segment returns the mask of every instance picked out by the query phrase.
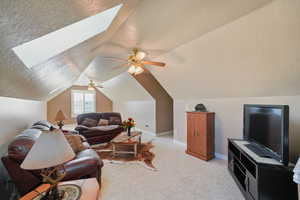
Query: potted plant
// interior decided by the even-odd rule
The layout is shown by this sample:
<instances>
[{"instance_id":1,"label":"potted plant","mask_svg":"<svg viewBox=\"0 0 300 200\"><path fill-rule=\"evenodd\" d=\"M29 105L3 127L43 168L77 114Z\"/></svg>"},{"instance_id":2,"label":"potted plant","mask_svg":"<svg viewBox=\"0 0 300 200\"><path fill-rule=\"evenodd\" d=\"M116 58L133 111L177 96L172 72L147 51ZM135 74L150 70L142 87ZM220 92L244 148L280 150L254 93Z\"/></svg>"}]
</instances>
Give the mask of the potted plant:
<instances>
[{"instance_id":1,"label":"potted plant","mask_svg":"<svg viewBox=\"0 0 300 200\"><path fill-rule=\"evenodd\" d=\"M123 126L125 130L127 130L128 137L129 136L131 136L131 129L133 126L134 128L136 124L135 121L131 118L126 119L128 120L123 121Z\"/></svg>"}]
</instances>

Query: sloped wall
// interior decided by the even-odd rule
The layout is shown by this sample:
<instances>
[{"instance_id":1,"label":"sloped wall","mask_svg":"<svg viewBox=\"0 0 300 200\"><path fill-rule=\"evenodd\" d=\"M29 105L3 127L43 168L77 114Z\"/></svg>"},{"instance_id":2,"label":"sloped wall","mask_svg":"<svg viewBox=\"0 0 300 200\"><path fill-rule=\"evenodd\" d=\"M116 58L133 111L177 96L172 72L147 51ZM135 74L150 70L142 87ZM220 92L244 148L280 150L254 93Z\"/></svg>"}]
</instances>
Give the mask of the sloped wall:
<instances>
[{"instance_id":1,"label":"sloped wall","mask_svg":"<svg viewBox=\"0 0 300 200\"><path fill-rule=\"evenodd\" d=\"M151 95L129 74L125 72L103 83L104 88L100 88L101 91L110 98L113 102L113 110L116 112L120 112L123 120L127 119L128 117L132 117L136 121L137 125L136 126L137 128L147 132L156 133L156 108L155 101Z\"/></svg>"},{"instance_id":2,"label":"sloped wall","mask_svg":"<svg viewBox=\"0 0 300 200\"><path fill-rule=\"evenodd\" d=\"M129 117L133 118L136 122L137 123L136 128L140 129L140 130L152 133L156 133L155 106L155 102L152 100L137 100L133 101L118 101L114 102L114 106L113 107L114 111L119 112L121 113L123 121L124 120L125 120L129 118Z\"/></svg>"},{"instance_id":3,"label":"sloped wall","mask_svg":"<svg viewBox=\"0 0 300 200\"><path fill-rule=\"evenodd\" d=\"M156 113L156 134L160 134L173 131L173 100L172 98L156 79L151 73L143 73L136 76L133 76L155 100L155 105L156 105L155 109Z\"/></svg>"},{"instance_id":4,"label":"sloped wall","mask_svg":"<svg viewBox=\"0 0 300 200\"><path fill-rule=\"evenodd\" d=\"M54 120L55 117L57 112L61 109L66 115L69 119L65 120L65 124L72 124L76 123L76 119L71 117L71 91L72 89L79 90L87 90L87 86L72 86L63 92L47 102L47 120L53 123L57 123ZM98 90L96 90L96 112L111 112L112 110L112 101L101 92Z\"/></svg>"},{"instance_id":5,"label":"sloped wall","mask_svg":"<svg viewBox=\"0 0 300 200\"><path fill-rule=\"evenodd\" d=\"M152 72L158 80L174 99L174 138L185 143L186 131L185 109L192 109L194 105L189 104L206 103L210 110L216 112L216 152L227 156L227 137L242 137L242 118L241 107L243 103L290 104L291 114L291 137L292 149L299 143L299 117L296 110L300 105L299 97L300 91L300 62L299 58L300 44L300 1L294 0L277 0L254 12L182 46L159 58L167 63L167 67L163 69L153 68ZM293 149L293 156L300 152L298 149Z\"/></svg>"},{"instance_id":6,"label":"sloped wall","mask_svg":"<svg viewBox=\"0 0 300 200\"><path fill-rule=\"evenodd\" d=\"M125 119L131 117L135 119L137 123L137 128L153 134L158 134L172 133L173 129L173 100L151 73L145 73L135 76L130 75L127 71L122 74L103 83L104 88L99 88L102 92L112 99L113 103L113 110L122 114L122 118Z\"/></svg>"}]
</instances>

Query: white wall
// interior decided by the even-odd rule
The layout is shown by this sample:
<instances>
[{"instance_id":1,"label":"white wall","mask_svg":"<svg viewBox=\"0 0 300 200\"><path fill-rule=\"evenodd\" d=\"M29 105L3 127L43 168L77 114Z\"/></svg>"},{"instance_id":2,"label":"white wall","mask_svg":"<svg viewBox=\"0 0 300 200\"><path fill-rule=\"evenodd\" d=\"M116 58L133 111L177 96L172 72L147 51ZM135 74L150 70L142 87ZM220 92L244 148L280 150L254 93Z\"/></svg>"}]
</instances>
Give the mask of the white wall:
<instances>
[{"instance_id":1,"label":"white wall","mask_svg":"<svg viewBox=\"0 0 300 200\"><path fill-rule=\"evenodd\" d=\"M215 148L216 152L227 156L227 138L242 138L243 134L243 104L285 104L289 105L290 111L290 148L291 158L295 159L297 155L300 155L300 136L299 138L300 130L300 96L283 96L281 97L266 97L232 98L201 99L195 100L175 100L174 105L174 139L181 142L186 143L186 111L194 110L194 106L199 103L203 103L209 111L215 112L216 116L215 121Z\"/></svg>"},{"instance_id":2,"label":"white wall","mask_svg":"<svg viewBox=\"0 0 300 200\"><path fill-rule=\"evenodd\" d=\"M195 40L183 45L161 57L156 59L168 63L165 68L152 67L151 70L157 79L174 99L189 99L212 98L235 97L284 96L300 95L300 61L299 57L300 47L300 0L277 0L245 16L202 36Z\"/></svg>"},{"instance_id":3,"label":"white wall","mask_svg":"<svg viewBox=\"0 0 300 200\"><path fill-rule=\"evenodd\" d=\"M113 110L122 114L122 119L124 120L129 118L127 117L132 117L136 122L136 128L152 133L156 133L156 127L155 106L155 101L153 100L151 100L146 101L135 101L117 102L117 101L113 103Z\"/></svg>"},{"instance_id":4,"label":"white wall","mask_svg":"<svg viewBox=\"0 0 300 200\"><path fill-rule=\"evenodd\" d=\"M128 117L132 117L137 123L137 128L153 133L156 132L155 101L151 95L127 72L125 72L103 83L103 88L98 88L102 92L113 101L113 112L120 112L123 120L127 119Z\"/></svg>"},{"instance_id":5,"label":"white wall","mask_svg":"<svg viewBox=\"0 0 300 200\"><path fill-rule=\"evenodd\" d=\"M258 104L262 103L269 104L290 104L290 121L291 147L294 151L298 142L298 153L300 153L300 124L300 98L296 95L300 95L300 61L299 57L300 47L300 0L276 0L263 7L252 12L234 21L204 35L195 40L181 46L157 59L167 63L166 68L151 68L151 72L174 99L174 119L175 139L182 142L186 142L186 128L185 109L191 109L197 103L203 103L212 111L216 112L216 153L227 154L227 137L242 138L242 105L248 103Z\"/></svg>"},{"instance_id":6,"label":"white wall","mask_svg":"<svg viewBox=\"0 0 300 200\"><path fill-rule=\"evenodd\" d=\"M0 97L0 125L1 129L0 136L0 156L4 154L7 150L7 146L10 141L18 134L32 124L33 122L46 119L46 106L44 102L19 99L3 97Z\"/></svg>"}]
</instances>

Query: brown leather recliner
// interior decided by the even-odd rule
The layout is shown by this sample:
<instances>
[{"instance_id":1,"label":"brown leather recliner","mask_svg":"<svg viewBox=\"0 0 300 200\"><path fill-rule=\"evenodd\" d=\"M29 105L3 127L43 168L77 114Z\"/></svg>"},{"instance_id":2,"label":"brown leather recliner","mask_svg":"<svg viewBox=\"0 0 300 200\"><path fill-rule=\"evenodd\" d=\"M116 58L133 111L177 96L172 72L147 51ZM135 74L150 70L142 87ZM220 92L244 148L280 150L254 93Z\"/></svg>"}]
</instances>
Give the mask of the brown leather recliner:
<instances>
[{"instance_id":1,"label":"brown leather recliner","mask_svg":"<svg viewBox=\"0 0 300 200\"><path fill-rule=\"evenodd\" d=\"M89 113L81 114L77 116L77 127L74 129L77 131L86 138L89 144L97 144L109 142L124 130L122 126L122 119L120 113L112 112L108 112L104 113ZM109 123L108 126L99 126L98 124L101 118L102 119L108 120ZM90 119L95 120L96 124L89 126L85 124L84 123L86 119Z\"/></svg>"},{"instance_id":2,"label":"brown leather recliner","mask_svg":"<svg viewBox=\"0 0 300 200\"><path fill-rule=\"evenodd\" d=\"M39 170L25 170L19 167L34 143L41 133L41 129L43 130L47 130L47 127L43 127L40 123L38 129L36 123L32 128L24 131L13 140L10 144L8 148L8 152L6 156L2 157L2 161L8 172L12 180L16 186L20 194L23 195L27 193L42 183L42 178L40 175ZM88 148L77 153L74 159L64 164L66 175L62 181L72 180L84 178L90 178L95 177L101 185L101 168L103 167L103 163L96 152L89 148L89 144L83 141L84 146Z\"/></svg>"}]
</instances>

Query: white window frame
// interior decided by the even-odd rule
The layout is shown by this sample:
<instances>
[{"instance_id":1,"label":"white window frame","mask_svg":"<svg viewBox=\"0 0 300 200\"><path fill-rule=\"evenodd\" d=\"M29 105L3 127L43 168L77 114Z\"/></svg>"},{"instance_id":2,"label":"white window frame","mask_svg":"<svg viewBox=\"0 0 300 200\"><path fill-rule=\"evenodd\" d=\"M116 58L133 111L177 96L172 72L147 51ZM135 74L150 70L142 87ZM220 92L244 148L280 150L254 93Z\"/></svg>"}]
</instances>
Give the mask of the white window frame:
<instances>
[{"instance_id":1,"label":"white window frame","mask_svg":"<svg viewBox=\"0 0 300 200\"><path fill-rule=\"evenodd\" d=\"M94 108L93 112L96 112L96 91L94 90L71 90L71 109L72 117L77 117L77 114L74 113L74 93L90 94L94 94ZM83 98L85 98L85 95L83 95ZM85 99L83 99L83 102L85 102ZM85 103L83 103L83 106L85 106ZM82 109L85 110L85 108ZM84 111L83 113L85 113Z\"/></svg>"}]
</instances>

